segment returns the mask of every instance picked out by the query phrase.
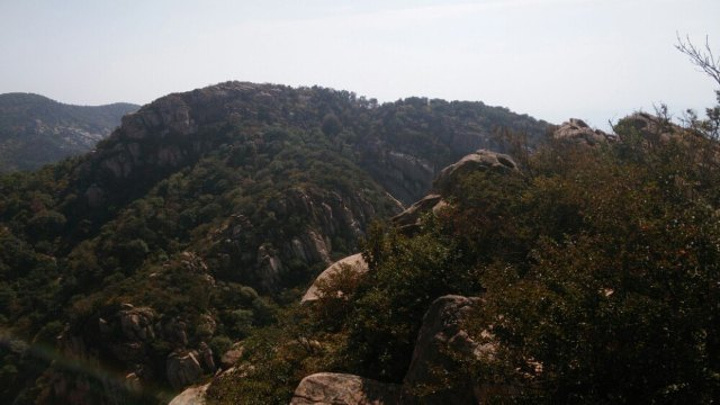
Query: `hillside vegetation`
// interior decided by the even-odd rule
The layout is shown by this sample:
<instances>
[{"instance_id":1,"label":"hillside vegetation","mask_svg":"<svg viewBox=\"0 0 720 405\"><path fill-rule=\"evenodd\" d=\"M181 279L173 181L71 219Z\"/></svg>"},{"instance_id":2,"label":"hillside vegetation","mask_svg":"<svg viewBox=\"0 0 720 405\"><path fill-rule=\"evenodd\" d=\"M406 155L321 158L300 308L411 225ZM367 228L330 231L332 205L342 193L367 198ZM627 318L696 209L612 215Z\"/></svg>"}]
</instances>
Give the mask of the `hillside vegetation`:
<instances>
[{"instance_id":1,"label":"hillside vegetation","mask_svg":"<svg viewBox=\"0 0 720 405\"><path fill-rule=\"evenodd\" d=\"M268 333L278 321L278 311L295 302L316 274L333 261L354 252L372 220L393 216L426 193L439 169L480 147L502 147L494 131L503 126L528 133L533 142L543 137L548 124L485 104L413 98L382 105L345 91L233 82L164 97L127 116L111 137L99 143L94 153L65 160L35 172L6 174L0 178L0 319L4 343L1 347L0 394L19 403L155 403L169 400L176 391L216 372L222 356L234 342Z\"/></svg>"},{"instance_id":2,"label":"hillside vegetation","mask_svg":"<svg viewBox=\"0 0 720 405\"><path fill-rule=\"evenodd\" d=\"M384 394L402 403L692 403L712 403L720 394L720 341L718 335L720 296L720 225L718 214L720 163L718 143L697 131L679 128L660 118L640 115L621 121L615 128L619 137L594 146L566 139L551 139L531 155L517 150L519 168L500 167L458 172L451 182L435 183L446 204L428 213L410 235L381 223L372 227L362 249L370 270L364 275L348 269L321 283L320 299L285 313L281 326L249 339L244 364L253 368L241 378L231 376L214 381L208 392L211 403L286 403L291 400L295 384L312 373L320 384L297 391L292 404L317 403L352 392L358 397ZM437 307L438 297L461 302L457 296L473 297L469 316L446 308L440 315L427 309ZM329 377L319 371L360 375L368 388L357 391ZM422 352L433 339L443 343L430 362ZM428 323L439 315L443 326L437 335L427 336Z\"/></svg>"}]
</instances>

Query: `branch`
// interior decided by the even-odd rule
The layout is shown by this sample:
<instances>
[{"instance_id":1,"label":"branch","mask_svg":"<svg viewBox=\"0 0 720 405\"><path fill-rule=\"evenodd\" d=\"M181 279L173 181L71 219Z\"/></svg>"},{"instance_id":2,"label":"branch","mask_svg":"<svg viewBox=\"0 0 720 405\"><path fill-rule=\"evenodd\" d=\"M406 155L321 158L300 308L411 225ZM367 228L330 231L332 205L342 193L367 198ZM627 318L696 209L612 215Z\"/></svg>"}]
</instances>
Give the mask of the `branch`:
<instances>
[{"instance_id":1,"label":"branch","mask_svg":"<svg viewBox=\"0 0 720 405\"><path fill-rule=\"evenodd\" d=\"M705 46L704 49L699 48L694 45L687 35L684 41L677 33L677 38L678 42L675 46L679 51L689 57L690 61L695 65L699 67L714 80L715 80L720 87L720 57L716 59L710 46L708 37L706 36Z\"/></svg>"}]
</instances>

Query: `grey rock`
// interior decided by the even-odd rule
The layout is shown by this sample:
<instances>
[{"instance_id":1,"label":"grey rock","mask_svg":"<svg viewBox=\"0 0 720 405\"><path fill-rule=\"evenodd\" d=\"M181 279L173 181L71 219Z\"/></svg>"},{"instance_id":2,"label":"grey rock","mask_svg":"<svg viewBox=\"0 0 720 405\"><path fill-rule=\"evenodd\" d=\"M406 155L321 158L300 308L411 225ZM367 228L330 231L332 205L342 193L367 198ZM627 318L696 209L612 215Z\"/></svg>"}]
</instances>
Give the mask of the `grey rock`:
<instances>
[{"instance_id":1,"label":"grey rock","mask_svg":"<svg viewBox=\"0 0 720 405\"><path fill-rule=\"evenodd\" d=\"M180 389L196 382L200 377L202 373L202 369L196 355L190 351L175 351L168 356L166 363L166 375L168 381L174 389Z\"/></svg>"},{"instance_id":2,"label":"grey rock","mask_svg":"<svg viewBox=\"0 0 720 405\"><path fill-rule=\"evenodd\" d=\"M384 405L397 404L399 399L400 387L396 385L383 383L353 375L334 373L317 373L304 378L297 387L290 402L290 405Z\"/></svg>"},{"instance_id":3,"label":"grey rock","mask_svg":"<svg viewBox=\"0 0 720 405\"><path fill-rule=\"evenodd\" d=\"M155 312L150 307L129 307L126 305L118 314L120 320L121 328L126 339L132 342L146 342L155 338L155 332L153 326L153 322L155 318Z\"/></svg>"},{"instance_id":4,"label":"grey rock","mask_svg":"<svg viewBox=\"0 0 720 405\"><path fill-rule=\"evenodd\" d=\"M213 352L210 348L205 342L201 342L198 346L198 354L199 360L204 371L211 374L216 372L217 368L214 361Z\"/></svg>"}]
</instances>

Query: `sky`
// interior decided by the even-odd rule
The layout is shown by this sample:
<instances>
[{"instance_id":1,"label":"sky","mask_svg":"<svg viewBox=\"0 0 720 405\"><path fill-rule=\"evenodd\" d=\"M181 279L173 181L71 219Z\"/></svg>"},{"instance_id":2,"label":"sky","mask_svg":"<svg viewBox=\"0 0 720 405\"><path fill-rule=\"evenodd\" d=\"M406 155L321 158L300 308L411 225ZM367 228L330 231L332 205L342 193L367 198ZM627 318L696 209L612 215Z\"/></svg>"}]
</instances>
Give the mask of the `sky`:
<instances>
[{"instance_id":1,"label":"sky","mask_svg":"<svg viewBox=\"0 0 720 405\"><path fill-rule=\"evenodd\" d=\"M637 110L652 112L655 106L665 103L676 117L689 107L701 111L715 102L715 84L674 48L678 34L702 46L708 37L712 48L720 55L720 0L479 0L475 1L431 0L307 0L301 1L257 0L0 0L0 92L34 92L68 104L96 105L122 101L144 104L169 93L186 91L230 80L330 87L385 102L413 96L484 102L559 124L571 117L583 118L592 126L601 128Z\"/></svg>"}]
</instances>

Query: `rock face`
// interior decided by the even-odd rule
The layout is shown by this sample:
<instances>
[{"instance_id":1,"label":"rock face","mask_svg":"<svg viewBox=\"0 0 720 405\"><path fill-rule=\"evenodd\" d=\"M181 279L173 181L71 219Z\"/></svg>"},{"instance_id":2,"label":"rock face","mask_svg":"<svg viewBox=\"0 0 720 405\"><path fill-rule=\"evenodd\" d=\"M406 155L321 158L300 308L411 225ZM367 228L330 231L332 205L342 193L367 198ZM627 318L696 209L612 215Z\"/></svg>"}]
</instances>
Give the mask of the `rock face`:
<instances>
[{"instance_id":1,"label":"rock face","mask_svg":"<svg viewBox=\"0 0 720 405\"><path fill-rule=\"evenodd\" d=\"M329 373L317 373L304 378L300 383L295 391L290 405L386 405L397 404L400 396L400 387L396 385L386 384L356 376L347 374Z\"/></svg>"},{"instance_id":2,"label":"rock face","mask_svg":"<svg viewBox=\"0 0 720 405\"><path fill-rule=\"evenodd\" d=\"M155 335L153 324L155 313L150 307L140 307L136 308L130 304L123 304L123 308L119 313L120 322L123 333L126 339L130 341L140 341L145 342L149 340L154 339Z\"/></svg>"},{"instance_id":3,"label":"rock face","mask_svg":"<svg viewBox=\"0 0 720 405\"><path fill-rule=\"evenodd\" d=\"M592 130L583 120L572 118L568 121L563 123L554 131L552 135L554 139L579 144L585 144L591 146L607 142L616 138L598 129Z\"/></svg>"},{"instance_id":4,"label":"rock face","mask_svg":"<svg viewBox=\"0 0 720 405\"><path fill-rule=\"evenodd\" d=\"M306 292L302 298L301 303L305 303L315 301L319 298L319 292L318 285L331 279L335 275L343 270L347 270L359 275L366 273L368 270L368 265L360 253L358 253L342 259L334 263L323 271L316 279L311 286Z\"/></svg>"},{"instance_id":5,"label":"rock face","mask_svg":"<svg viewBox=\"0 0 720 405\"><path fill-rule=\"evenodd\" d=\"M411 363L404 380L404 401L409 403L436 404L459 404L482 403L476 395L476 390L471 381L452 381L452 386L447 388L442 376L437 374L437 370L458 370L458 365L451 353L462 358L470 358L475 359L484 354L489 355L495 350L491 344L481 345L471 339L461 325L471 314L472 308L480 304L480 299L453 295L447 295L435 300L425 314L420 332L418 336Z\"/></svg>"}]
</instances>

